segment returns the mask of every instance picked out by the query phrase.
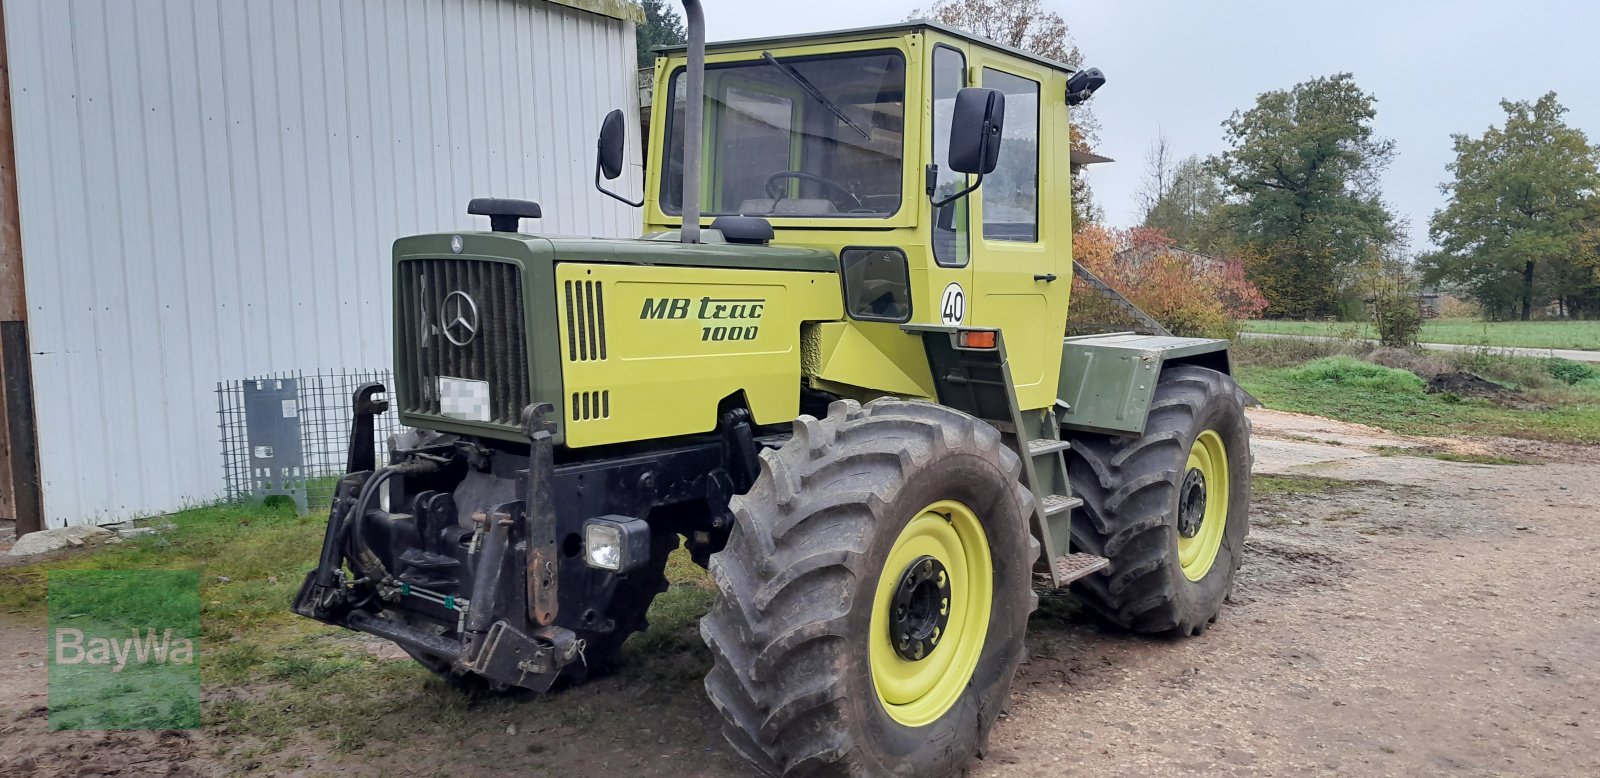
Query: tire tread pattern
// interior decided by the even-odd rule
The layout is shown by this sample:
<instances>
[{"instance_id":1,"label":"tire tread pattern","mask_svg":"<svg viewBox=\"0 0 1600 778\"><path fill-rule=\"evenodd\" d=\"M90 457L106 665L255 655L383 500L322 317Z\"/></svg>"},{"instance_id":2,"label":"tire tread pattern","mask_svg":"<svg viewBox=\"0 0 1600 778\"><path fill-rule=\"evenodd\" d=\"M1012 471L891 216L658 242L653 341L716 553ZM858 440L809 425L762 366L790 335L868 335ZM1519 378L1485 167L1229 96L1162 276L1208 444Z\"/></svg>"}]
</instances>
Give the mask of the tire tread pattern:
<instances>
[{"instance_id":1,"label":"tire tread pattern","mask_svg":"<svg viewBox=\"0 0 1600 778\"><path fill-rule=\"evenodd\" d=\"M726 548L711 558L709 570L719 591L717 602L701 623L701 631L714 659L705 683L710 699L723 718L726 740L766 775L881 775L889 773L853 737L844 692L847 674L870 672L850 662L849 602L860 581L877 575L866 554L881 512L914 471L943 449L978 453L995 461L1015 484L1021 463L991 426L953 410L928 403L878 399L864 407L853 401L834 402L824 420L803 416L795 423L792 437L781 449L761 452L761 473L749 492L731 501L736 523ZM1025 517L1031 509L1032 494L1018 485L1013 496ZM997 709L980 717L984 731L994 720ZM947 755L958 767L972 754Z\"/></svg>"},{"instance_id":2,"label":"tire tread pattern","mask_svg":"<svg viewBox=\"0 0 1600 778\"><path fill-rule=\"evenodd\" d=\"M1164 370L1151 405L1144 435L1136 439L1096 435L1074 435L1068 455L1069 471L1074 492L1085 501L1072 518L1072 541L1075 548L1112 559L1109 568L1074 582L1073 589L1088 606L1111 623L1137 633L1197 635L1215 620L1221 601L1197 615L1187 607L1173 568L1178 565L1173 516L1187 452L1203 409L1220 402L1243 404L1243 395L1231 378L1219 372L1181 364ZM1242 555L1233 553L1223 591L1230 590ZM1243 494L1249 498L1249 472L1229 473L1243 482ZM1241 414L1246 442L1249 434L1249 419Z\"/></svg>"}]
</instances>

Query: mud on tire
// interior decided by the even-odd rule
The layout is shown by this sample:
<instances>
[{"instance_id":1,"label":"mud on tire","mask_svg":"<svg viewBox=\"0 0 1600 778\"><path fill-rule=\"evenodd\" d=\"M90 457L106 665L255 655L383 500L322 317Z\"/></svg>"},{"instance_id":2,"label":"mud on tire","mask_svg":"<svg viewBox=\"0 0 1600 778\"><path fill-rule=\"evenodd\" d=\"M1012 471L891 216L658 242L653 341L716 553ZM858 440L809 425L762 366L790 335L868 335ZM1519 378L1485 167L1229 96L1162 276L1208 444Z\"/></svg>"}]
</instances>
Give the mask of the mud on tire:
<instances>
[{"instance_id":1,"label":"mud on tire","mask_svg":"<svg viewBox=\"0 0 1600 778\"><path fill-rule=\"evenodd\" d=\"M1243 411L1243 396L1231 377L1210 369L1181 365L1164 370L1156 387L1144 435L1137 438L1074 434L1068 456L1070 485L1085 504L1073 513L1072 538L1074 549L1109 557L1111 566L1072 585L1079 597L1112 624L1140 633L1198 635L1214 622L1233 584L1248 526L1250 479L1249 421ZM1204 430L1214 430L1225 445L1229 487L1226 525L1213 564L1199 581L1190 580L1180 567L1178 545L1179 494L1185 483L1190 449Z\"/></svg>"},{"instance_id":2,"label":"mud on tire","mask_svg":"<svg viewBox=\"0 0 1600 778\"><path fill-rule=\"evenodd\" d=\"M981 754L1020 660L1028 615L1036 604L1030 576L1037 553L1027 530L1033 495L1018 483L1020 463L991 426L951 409L927 403L877 400L864 407L850 401L834 402L824 420L801 416L792 439L779 450L763 452L761 474L748 493L732 501L737 523L725 550L712 557L709 568L719 590L718 602L700 624L715 663L704 683L724 721L723 732L736 749L768 775L924 776L957 774L973 755ZM910 728L891 716L880 701L869 660L870 622L880 575L897 536L919 511L940 500L959 500L980 518L992 561L993 598L984 639L972 676L951 706L930 723Z\"/></svg>"}]
</instances>

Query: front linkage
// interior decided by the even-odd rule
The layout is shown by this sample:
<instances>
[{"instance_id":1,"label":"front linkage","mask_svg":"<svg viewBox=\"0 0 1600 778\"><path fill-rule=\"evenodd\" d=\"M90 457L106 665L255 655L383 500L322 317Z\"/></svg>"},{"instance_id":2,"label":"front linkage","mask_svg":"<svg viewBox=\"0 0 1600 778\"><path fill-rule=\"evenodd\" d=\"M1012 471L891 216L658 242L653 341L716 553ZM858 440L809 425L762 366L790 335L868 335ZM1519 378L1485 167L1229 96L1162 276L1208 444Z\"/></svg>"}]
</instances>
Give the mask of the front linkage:
<instances>
[{"instance_id":1,"label":"front linkage","mask_svg":"<svg viewBox=\"0 0 1600 778\"><path fill-rule=\"evenodd\" d=\"M496 687L518 686L544 692L563 674L580 679L594 662L606 662L630 633L641 628L650 599L665 587L663 567L681 532L691 538L690 551L701 559L722 547L731 524L726 503L755 476L757 445L746 414L730 411L717 433L661 449L556 465L550 403L534 403L521 414L528 447L485 447L481 441L431 432L407 433L391 439L390 465L376 468L372 417L388 409L375 382L355 391L348 473L338 482L318 567L308 574L292 606L296 614L392 640L428 668L453 680L476 679ZM477 506L462 520L461 505Z\"/></svg>"},{"instance_id":2,"label":"front linkage","mask_svg":"<svg viewBox=\"0 0 1600 778\"><path fill-rule=\"evenodd\" d=\"M387 410L387 402L372 400L384 387L370 383L357 391L350 446L350 471L338 482L319 567L308 574L293 607L300 615L393 640L428 666L479 676L499 684L546 690L564 667L582 658L585 641L572 630L550 624L555 614L554 514L548 493L553 471L548 403L528 407L522 421L530 443L529 467L520 482L522 498L474 512L464 557L436 554L425 545L401 550L399 570L391 570L369 543L368 528L376 521L396 522L395 516L372 505L383 482L396 476L435 477L452 465L450 451L396 451L396 463L376 469L372 417ZM416 512L398 522L428 516L449 519L455 503L447 493L419 492ZM508 556L514 564L520 556L529 559L526 589L512 584L521 577L508 569ZM440 610L455 614L453 629L446 619L439 623ZM526 602L538 603L533 612L543 620L530 620ZM466 577L450 577L446 571L465 567ZM445 526L437 528L459 542L462 536ZM357 577L352 581L342 567L347 560ZM433 619L406 618L433 615Z\"/></svg>"}]
</instances>

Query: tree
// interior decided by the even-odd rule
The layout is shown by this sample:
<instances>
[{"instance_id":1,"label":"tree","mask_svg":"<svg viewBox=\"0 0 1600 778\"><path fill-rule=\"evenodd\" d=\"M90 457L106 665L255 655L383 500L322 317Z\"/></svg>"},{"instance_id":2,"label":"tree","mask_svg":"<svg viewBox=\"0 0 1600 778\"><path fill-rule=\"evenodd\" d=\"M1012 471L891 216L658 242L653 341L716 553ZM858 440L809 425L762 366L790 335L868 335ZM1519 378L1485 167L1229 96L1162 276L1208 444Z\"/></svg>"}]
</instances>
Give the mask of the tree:
<instances>
[{"instance_id":1,"label":"tree","mask_svg":"<svg viewBox=\"0 0 1600 778\"><path fill-rule=\"evenodd\" d=\"M1144 174L1137 196L1146 218L1168 194L1171 190L1176 162L1176 155L1164 133L1159 132L1156 140L1152 142L1146 152Z\"/></svg>"},{"instance_id":2,"label":"tree","mask_svg":"<svg viewBox=\"0 0 1600 778\"><path fill-rule=\"evenodd\" d=\"M1269 314L1302 318L1332 315L1350 284L1355 266L1381 253L1398 238L1397 224L1378 195L1378 177L1394 155L1393 142L1374 134L1375 97L1360 90L1349 73L1297 83L1293 88L1262 93L1253 108L1235 112L1222 124L1229 150L1207 161L1212 174L1220 178L1229 200L1222 213L1235 239L1253 259L1249 274L1271 303Z\"/></svg>"},{"instance_id":3,"label":"tree","mask_svg":"<svg viewBox=\"0 0 1600 778\"><path fill-rule=\"evenodd\" d=\"M645 14L645 22L637 27L636 36L638 67L642 68L653 67L655 59L653 47L662 46L680 45L688 42L684 22L672 5L668 4L666 0L640 0Z\"/></svg>"},{"instance_id":4,"label":"tree","mask_svg":"<svg viewBox=\"0 0 1600 778\"><path fill-rule=\"evenodd\" d=\"M930 8L913 10L908 18L925 18L965 30L1005 45L1037 54L1076 69L1083 66L1083 54L1072 40L1067 23L1058 13L1044 9L1041 0L938 0ZM1077 169L1072 173L1073 223L1075 232L1100 217L1087 182ZM1098 139L1098 123L1088 106L1078 106L1073 109L1070 148L1090 152Z\"/></svg>"},{"instance_id":5,"label":"tree","mask_svg":"<svg viewBox=\"0 0 1600 778\"><path fill-rule=\"evenodd\" d=\"M1082 67L1082 51L1073 43L1065 20L1057 13L1043 9L1041 0L1017 0L1010 2L995 0L939 0L932 7L913 11L909 18L926 18L969 31L977 35L1060 62L1074 68Z\"/></svg>"},{"instance_id":6,"label":"tree","mask_svg":"<svg viewBox=\"0 0 1600 778\"><path fill-rule=\"evenodd\" d=\"M1173 239L1178 247L1197 252L1211 254L1227 253L1228 249L1222 231L1220 212L1225 200L1220 184L1199 156L1192 155L1170 165L1170 170L1164 174L1165 183L1159 190L1155 188L1157 178L1147 177L1143 226L1162 230Z\"/></svg>"},{"instance_id":7,"label":"tree","mask_svg":"<svg viewBox=\"0 0 1600 778\"><path fill-rule=\"evenodd\" d=\"M1218 232L1217 211L1225 201L1218 181L1207 169L1203 159L1193 155L1179 160L1164 134L1159 134L1146 153L1145 174L1138 193L1142 214L1142 226L1161 230L1173 240L1178 247L1201 253L1220 253L1223 243Z\"/></svg>"},{"instance_id":8,"label":"tree","mask_svg":"<svg viewBox=\"0 0 1600 778\"><path fill-rule=\"evenodd\" d=\"M1594 243L1590 235L1595 226L1600 185L1600 150L1590 145L1583 132L1563 122L1566 111L1552 91L1533 102L1500 102L1507 116L1503 127L1490 127L1482 136L1452 135L1456 159L1446 167L1455 178L1441 185L1448 204L1432 216L1429 234L1441 249L1424 260L1427 279L1463 285L1480 302L1487 317L1531 319L1534 309L1554 300L1567 312L1594 314L1598 296Z\"/></svg>"},{"instance_id":9,"label":"tree","mask_svg":"<svg viewBox=\"0 0 1600 778\"><path fill-rule=\"evenodd\" d=\"M1357 287L1377 332L1380 345L1393 348L1410 348L1416 346L1423 322L1415 270L1403 253L1395 251L1363 264L1357 274Z\"/></svg>"}]
</instances>

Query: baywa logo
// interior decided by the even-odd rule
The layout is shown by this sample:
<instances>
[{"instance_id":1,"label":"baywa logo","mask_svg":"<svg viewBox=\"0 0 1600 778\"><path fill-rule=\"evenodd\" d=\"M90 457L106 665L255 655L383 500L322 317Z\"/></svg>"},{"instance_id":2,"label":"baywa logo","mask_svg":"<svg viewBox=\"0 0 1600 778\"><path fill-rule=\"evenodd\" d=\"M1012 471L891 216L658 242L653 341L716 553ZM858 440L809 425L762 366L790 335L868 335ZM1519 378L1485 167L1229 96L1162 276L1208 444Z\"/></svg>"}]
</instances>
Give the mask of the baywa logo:
<instances>
[{"instance_id":1,"label":"baywa logo","mask_svg":"<svg viewBox=\"0 0 1600 778\"><path fill-rule=\"evenodd\" d=\"M108 730L197 728L200 724L199 574L192 571L119 571L77 570L48 573L49 644L48 710L50 728Z\"/></svg>"},{"instance_id":2,"label":"baywa logo","mask_svg":"<svg viewBox=\"0 0 1600 778\"><path fill-rule=\"evenodd\" d=\"M57 666L82 664L110 666L113 672L122 672L130 661L136 664L163 663L187 664L194 662L194 640L182 637L175 637L171 628L164 629L158 637L155 628L147 628L142 637L136 627L131 629L132 636L125 638L88 636L84 631L73 628L57 628L54 632L54 662Z\"/></svg>"},{"instance_id":3,"label":"baywa logo","mask_svg":"<svg viewBox=\"0 0 1600 778\"><path fill-rule=\"evenodd\" d=\"M701 325L701 341L711 342L755 340L759 333L759 322L764 312L767 300L760 298L720 298L706 296L699 298L645 298L639 319L644 320L686 320L692 312Z\"/></svg>"}]
</instances>

